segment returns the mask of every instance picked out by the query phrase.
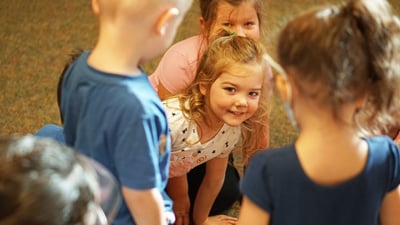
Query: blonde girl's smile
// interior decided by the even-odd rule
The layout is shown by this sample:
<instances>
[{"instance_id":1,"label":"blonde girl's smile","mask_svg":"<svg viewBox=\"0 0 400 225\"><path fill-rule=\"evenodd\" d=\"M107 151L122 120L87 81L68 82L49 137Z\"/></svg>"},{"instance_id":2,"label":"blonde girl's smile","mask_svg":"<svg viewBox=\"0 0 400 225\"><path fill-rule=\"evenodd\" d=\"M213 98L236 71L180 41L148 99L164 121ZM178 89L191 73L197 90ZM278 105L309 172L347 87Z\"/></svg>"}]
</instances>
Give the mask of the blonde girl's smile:
<instances>
[{"instance_id":1,"label":"blonde girl's smile","mask_svg":"<svg viewBox=\"0 0 400 225\"><path fill-rule=\"evenodd\" d=\"M251 117L257 110L264 78L260 66L253 64L240 64L231 66L227 71L222 73L215 81L210 88L209 103L209 113L216 118L211 121L221 121L231 126L238 126L243 122Z\"/></svg>"}]
</instances>

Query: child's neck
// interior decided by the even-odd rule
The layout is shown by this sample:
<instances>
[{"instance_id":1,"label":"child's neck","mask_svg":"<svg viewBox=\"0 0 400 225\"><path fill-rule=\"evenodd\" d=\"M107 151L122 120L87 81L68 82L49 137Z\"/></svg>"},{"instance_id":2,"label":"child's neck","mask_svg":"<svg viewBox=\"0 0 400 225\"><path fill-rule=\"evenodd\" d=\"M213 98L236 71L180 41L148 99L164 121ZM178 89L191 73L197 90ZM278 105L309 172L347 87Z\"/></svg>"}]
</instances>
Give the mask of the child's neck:
<instances>
[{"instance_id":1,"label":"child's neck","mask_svg":"<svg viewBox=\"0 0 400 225\"><path fill-rule=\"evenodd\" d=\"M132 76L141 74L141 71L139 67L138 60L135 60L131 57L117 50L112 50L108 48L104 48L98 45L91 53L88 59L88 63L94 68L104 72L121 75L128 76Z\"/></svg>"},{"instance_id":2,"label":"child's neck","mask_svg":"<svg viewBox=\"0 0 400 225\"><path fill-rule=\"evenodd\" d=\"M356 176L364 169L368 156L368 147L359 130L353 125L347 122L336 119L328 114L319 112L315 114L312 110L302 119L301 126L301 130L295 144L300 163L304 171L310 179L318 183L325 184L338 184Z\"/></svg>"},{"instance_id":3,"label":"child's neck","mask_svg":"<svg viewBox=\"0 0 400 225\"><path fill-rule=\"evenodd\" d=\"M198 127L201 131L201 134L200 143L205 143L207 142L216 136L221 128L223 127L224 123L222 120L206 120L208 121L203 121L199 122Z\"/></svg>"},{"instance_id":4,"label":"child's neck","mask_svg":"<svg viewBox=\"0 0 400 225\"><path fill-rule=\"evenodd\" d=\"M95 47L89 56L88 63L95 68L105 72L114 73L114 74L130 76L142 74L139 66L143 53L142 45L144 39L143 35L128 35L131 33L122 31L112 26L108 26L104 25L100 31L99 37Z\"/></svg>"}]
</instances>

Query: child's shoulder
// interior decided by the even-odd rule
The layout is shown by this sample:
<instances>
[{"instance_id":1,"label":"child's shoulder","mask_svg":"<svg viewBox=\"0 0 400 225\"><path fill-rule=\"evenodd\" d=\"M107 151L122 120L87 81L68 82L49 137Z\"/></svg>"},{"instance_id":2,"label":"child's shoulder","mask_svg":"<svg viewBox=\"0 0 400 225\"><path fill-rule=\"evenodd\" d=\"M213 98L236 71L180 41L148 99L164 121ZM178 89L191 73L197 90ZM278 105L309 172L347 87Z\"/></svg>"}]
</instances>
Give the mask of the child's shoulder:
<instances>
[{"instance_id":1,"label":"child's shoulder","mask_svg":"<svg viewBox=\"0 0 400 225\"><path fill-rule=\"evenodd\" d=\"M395 148L397 147L393 140L389 137L385 135L378 135L380 136L375 136L367 138L365 138L365 139L369 145L370 148L374 149L376 148L380 149L387 148ZM386 146L388 147L385 147Z\"/></svg>"},{"instance_id":2,"label":"child's shoulder","mask_svg":"<svg viewBox=\"0 0 400 225\"><path fill-rule=\"evenodd\" d=\"M290 161L297 160L297 157L295 149L294 144L290 144L279 148L271 148L263 150L258 151L252 158L251 161L255 161L252 163L259 163L272 165L275 164L279 165L279 164L283 163L285 164Z\"/></svg>"},{"instance_id":3,"label":"child's shoulder","mask_svg":"<svg viewBox=\"0 0 400 225\"><path fill-rule=\"evenodd\" d=\"M196 52L197 54L198 48L199 50L203 42L203 36L201 35L197 35L179 41L174 44L170 47L168 51L172 51L189 52Z\"/></svg>"},{"instance_id":4,"label":"child's shoulder","mask_svg":"<svg viewBox=\"0 0 400 225\"><path fill-rule=\"evenodd\" d=\"M247 168L247 173L254 175L259 176L260 173L279 178L283 178L294 174L298 174L301 169L296 153L295 148L293 144L278 148L273 148L262 150L258 152L251 158Z\"/></svg>"},{"instance_id":5,"label":"child's shoulder","mask_svg":"<svg viewBox=\"0 0 400 225\"><path fill-rule=\"evenodd\" d=\"M371 166L378 168L382 168L389 169L390 172L392 169L396 170L400 169L400 152L399 147L395 144L391 138L385 135L380 136L370 137L365 139L368 144L369 151L368 162ZM400 179L400 176L397 177Z\"/></svg>"}]
</instances>

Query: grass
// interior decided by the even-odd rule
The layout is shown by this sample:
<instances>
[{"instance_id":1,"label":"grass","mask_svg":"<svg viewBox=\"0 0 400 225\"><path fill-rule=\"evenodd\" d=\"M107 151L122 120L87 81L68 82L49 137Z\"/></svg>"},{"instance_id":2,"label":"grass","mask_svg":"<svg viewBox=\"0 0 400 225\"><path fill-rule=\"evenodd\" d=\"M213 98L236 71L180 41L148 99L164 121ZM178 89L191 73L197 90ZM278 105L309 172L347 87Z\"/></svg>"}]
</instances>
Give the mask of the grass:
<instances>
[{"instance_id":1,"label":"grass","mask_svg":"<svg viewBox=\"0 0 400 225\"><path fill-rule=\"evenodd\" d=\"M59 0L55 1L47 0L34 1L16 0L1 0L0 5L0 89L2 93L0 97L0 135L21 134L33 133L45 124L50 123L60 124L56 99L56 85L61 71L69 53L75 48L91 49L96 41L97 29L97 21L90 8L90 1L84 0ZM269 51L273 54L275 42L279 29L294 15L300 11L315 5L342 2L338 0L266 0L264 24L266 28L266 34L265 43ZM295 133L288 122L279 98L274 97L271 115L271 146L279 146L292 141L295 136ZM181 40L199 32L198 20L199 16L198 3L196 0L179 29L175 41ZM150 74L158 63L159 58L143 66ZM394 0L390 0L398 13L400 4Z\"/></svg>"}]
</instances>

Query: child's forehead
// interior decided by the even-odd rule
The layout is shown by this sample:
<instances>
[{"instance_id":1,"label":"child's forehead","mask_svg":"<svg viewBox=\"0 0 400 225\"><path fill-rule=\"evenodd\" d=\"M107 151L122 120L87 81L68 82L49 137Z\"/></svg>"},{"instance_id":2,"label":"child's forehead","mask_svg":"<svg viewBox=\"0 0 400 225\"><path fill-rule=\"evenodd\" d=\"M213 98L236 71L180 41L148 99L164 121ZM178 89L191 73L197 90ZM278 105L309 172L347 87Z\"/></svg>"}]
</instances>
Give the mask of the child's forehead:
<instances>
[{"instance_id":1,"label":"child's forehead","mask_svg":"<svg viewBox=\"0 0 400 225\"><path fill-rule=\"evenodd\" d=\"M222 81L229 81L234 82L236 81L240 83L246 83L247 80L257 80L261 81L263 80L265 75L264 72L265 71L263 66L258 64L253 63L249 64L245 64L235 63L228 67L223 71L222 70L217 80Z\"/></svg>"},{"instance_id":2,"label":"child's forehead","mask_svg":"<svg viewBox=\"0 0 400 225\"><path fill-rule=\"evenodd\" d=\"M252 17L257 16L257 12L255 6L253 5L255 4L250 1L244 1L241 3L237 5L232 5L225 1L220 1L222 2L219 2L217 7L216 10L216 18L219 19L230 19L236 17Z\"/></svg>"},{"instance_id":3,"label":"child's forehead","mask_svg":"<svg viewBox=\"0 0 400 225\"><path fill-rule=\"evenodd\" d=\"M236 74L224 73L220 75L220 77L213 83L212 87L216 88L221 87L219 88L230 87L234 87L241 90L261 90L263 87L264 82L263 81L263 77L261 73L245 74Z\"/></svg>"}]
</instances>

